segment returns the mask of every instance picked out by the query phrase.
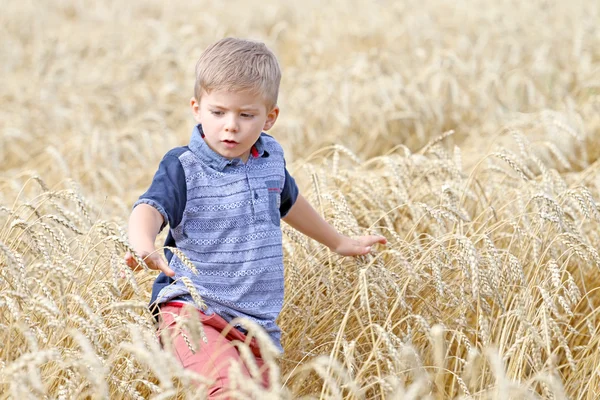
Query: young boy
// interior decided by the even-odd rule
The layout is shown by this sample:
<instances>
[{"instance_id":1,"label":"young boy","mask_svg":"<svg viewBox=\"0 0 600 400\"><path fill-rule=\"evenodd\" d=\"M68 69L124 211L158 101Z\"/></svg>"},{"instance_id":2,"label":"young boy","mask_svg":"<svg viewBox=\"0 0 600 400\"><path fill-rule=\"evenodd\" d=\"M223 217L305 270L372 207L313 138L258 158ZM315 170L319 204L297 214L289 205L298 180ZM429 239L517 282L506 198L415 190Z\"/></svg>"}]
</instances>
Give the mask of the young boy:
<instances>
[{"instance_id":1,"label":"young boy","mask_svg":"<svg viewBox=\"0 0 600 400\"><path fill-rule=\"evenodd\" d=\"M189 146L174 148L164 156L149 188L134 205L129 222L129 241L135 251L151 268L161 271L153 286L151 305L160 307L160 330L169 327L184 313L183 303L195 305L209 343L194 344L193 352L179 334L174 340L175 353L184 366L217 380L210 394L217 394L227 388L230 361L240 362L240 354L230 340L245 340L246 330L240 325L226 327L235 317L243 317L255 322L266 330L279 350L281 332L276 322L284 300L284 281L281 218L294 228L342 255L350 256L367 254L374 243L385 243L385 237L365 236L354 239L339 234L318 214L300 194L294 180L287 171L282 148L274 138L263 133L273 126L279 115L277 99L281 75L277 59L263 43L227 38L213 44L203 52L197 64L194 95L189 103L196 123ZM166 250L168 265L155 250L155 237L168 224L170 228L165 246L175 247L191 261L196 271L185 265L180 258ZM189 278L206 306L196 304L182 278ZM259 350L254 342L252 349L258 365L262 365ZM130 253L125 258L131 268L139 267Z\"/></svg>"}]
</instances>

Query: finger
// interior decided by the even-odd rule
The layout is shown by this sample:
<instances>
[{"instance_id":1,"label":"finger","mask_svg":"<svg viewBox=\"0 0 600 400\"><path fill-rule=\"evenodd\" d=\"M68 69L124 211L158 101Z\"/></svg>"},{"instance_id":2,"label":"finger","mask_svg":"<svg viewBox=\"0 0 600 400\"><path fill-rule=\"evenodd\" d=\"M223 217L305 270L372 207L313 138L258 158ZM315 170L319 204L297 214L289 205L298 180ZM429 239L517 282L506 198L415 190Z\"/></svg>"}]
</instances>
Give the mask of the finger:
<instances>
[{"instance_id":1,"label":"finger","mask_svg":"<svg viewBox=\"0 0 600 400\"><path fill-rule=\"evenodd\" d=\"M155 270L159 270L166 274L168 276L172 277L176 274L175 273L162 258L157 254L155 254L148 259L147 262L150 268Z\"/></svg>"},{"instance_id":2,"label":"finger","mask_svg":"<svg viewBox=\"0 0 600 400\"><path fill-rule=\"evenodd\" d=\"M166 275L170 277L171 277L175 276L175 272L163 261L161 264L160 269Z\"/></svg>"},{"instance_id":3,"label":"finger","mask_svg":"<svg viewBox=\"0 0 600 400\"><path fill-rule=\"evenodd\" d=\"M371 250L371 246L366 246L358 244L356 246L355 244L353 251L354 255L364 255L368 254Z\"/></svg>"},{"instance_id":4,"label":"finger","mask_svg":"<svg viewBox=\"0 0 600 400\"><path fill-rule=\"evenodd\" d=\"M381 244L385 244L387 243L387 239L385 237L378 235L372 235L368 237L371 244L379 243Z\"/></svg>"},{"instance_id":5,"label":"finger","mask_svg":"<svg viewBox=\"0 0 600 400\"><path fill-rule=\"evenodd\" d=\"M369 247L376 243L385 244L387 243L387 239L385 237L377 235L371 235L369 236L364 236L359 239L360 243L365 246L369 246Z\"/></svg>"},{"instance_id":6,"label":"finger","mask_svg":"<svg viewBox=\"0 0 600 400\"><path fill-rule=\"evenodd\" d=\"M125 256L124 261L125 259L126 264L130 269L134 269L136 268L138 264L133 257L131 253L127 253Z\"/></svg>"}]
</instances>

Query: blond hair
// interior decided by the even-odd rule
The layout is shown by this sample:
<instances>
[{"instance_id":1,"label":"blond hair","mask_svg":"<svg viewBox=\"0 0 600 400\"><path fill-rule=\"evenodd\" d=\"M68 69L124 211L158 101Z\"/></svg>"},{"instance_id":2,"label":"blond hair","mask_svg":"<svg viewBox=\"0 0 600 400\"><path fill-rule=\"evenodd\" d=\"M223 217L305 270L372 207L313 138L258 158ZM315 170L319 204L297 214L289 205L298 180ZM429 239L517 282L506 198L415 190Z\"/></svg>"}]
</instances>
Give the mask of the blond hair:
<instances>
[{"instance_id":1,"label":"blond hair","mask_svg":"<svg viewBox=\"0 0 600 400\"><path fill-rule=\"evenodd\" d=\"M194 93L196 100L200 101L202 91L209 92L216 90L250 91L262 96L267 104L268 111L277 104L278 91L281 78L281 72L277 59L264 43L234 38L224 38L209 46L201 55L196 65L196 78Z\"/></svg>"}]
</instances>

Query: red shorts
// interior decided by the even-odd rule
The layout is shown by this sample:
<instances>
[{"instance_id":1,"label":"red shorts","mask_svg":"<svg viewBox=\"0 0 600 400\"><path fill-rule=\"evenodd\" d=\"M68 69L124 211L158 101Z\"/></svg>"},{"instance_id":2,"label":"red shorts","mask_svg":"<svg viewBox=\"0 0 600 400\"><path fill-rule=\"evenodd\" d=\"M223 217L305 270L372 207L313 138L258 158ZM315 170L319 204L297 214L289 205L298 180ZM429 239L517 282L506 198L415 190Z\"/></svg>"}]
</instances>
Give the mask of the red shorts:
<instances>
[{"instance_id":1,"label":"red shorts","mask_svg":"<svg viewBox=\"0 0 600 400\"><path fill-rule=\"evenodd\" d=\"M179 359L184 368L188 369L215 381L214 385L208 390L209 398L221 398L231 388L228 370L233 363L238 363L245 378L252 379L249 369L240 355L239 351L232 341L247 342L247 337L242 332L230 325L221 317L215 313L209 316L196 309L190 311L196 313L202 323L204 332L208 343L201 340L197 343L191 343L194 351L191 350L183 337L182 331L190 341L191 337L182 326L176 326L175 317L180 316L189 316L190 308L183 308L184 303L176 302L168 302L160 306L159 334L166 329L170 332L173 344L174 355ZM268 370L262 358L256 339L252 338L249 344L261 377L255 379L261 379L263 387L268 388Z\"/></svg>"}]
</instances>

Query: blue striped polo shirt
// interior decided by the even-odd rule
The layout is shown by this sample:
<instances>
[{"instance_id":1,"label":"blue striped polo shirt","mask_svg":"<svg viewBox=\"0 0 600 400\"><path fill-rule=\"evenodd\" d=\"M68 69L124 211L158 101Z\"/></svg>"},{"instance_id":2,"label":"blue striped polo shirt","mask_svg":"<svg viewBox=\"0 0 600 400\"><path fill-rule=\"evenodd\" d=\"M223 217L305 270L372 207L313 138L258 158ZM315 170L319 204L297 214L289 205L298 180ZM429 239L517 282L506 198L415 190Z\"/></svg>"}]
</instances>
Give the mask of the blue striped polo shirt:
<instances>
[{"instance_id":1,"label":"blue striped polo shirt","mask_svg":"<svg viewBox=\"0 0 600 400\"><path fill-rule=\"evenodd\" d=\"M282 239L280 220L290 210L298 195L298 188L286 168L282 146L272 137L263 132L256 142L246 163L239 159L228 159L211 150L203 139L202 126L194 127L189 146L175 148L164 156L149 188L134 205L147 204L157 209L165 220L161 230L168 222L170 229L164 246L176 247L193 262L196 271L190 270L173 252L165 251L169 266L176 272L173 279L161 272L153 284L151 306L174 300L195 304L188 290L180 278L188 277L207 306L204 311L208 316L216 312L228 322L237 317L249 318L263 327L281 351L281 332L275 321L282 308L284 283Z\"/></svg>"}]
</instances>

